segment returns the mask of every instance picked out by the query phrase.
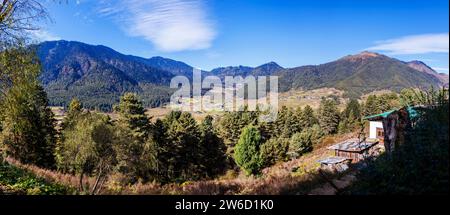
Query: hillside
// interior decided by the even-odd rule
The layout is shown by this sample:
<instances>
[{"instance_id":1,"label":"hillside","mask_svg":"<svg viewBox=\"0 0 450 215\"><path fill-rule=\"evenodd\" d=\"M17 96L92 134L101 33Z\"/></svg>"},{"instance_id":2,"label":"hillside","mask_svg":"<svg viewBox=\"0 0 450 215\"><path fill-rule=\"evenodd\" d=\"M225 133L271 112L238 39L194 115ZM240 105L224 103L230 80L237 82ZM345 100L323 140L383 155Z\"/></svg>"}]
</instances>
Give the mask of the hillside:
<instances>
[{"instance_id":1,"label":"hillside","mask_svg":"<svg viewBox=\"0 0 450 215\"><path fill-rule=\"evenodd\" d=\"M44 42L38 46L37 52L42 64L43 70L41 79L49 96L50 101L52 105L64 105L74 97L78 97L89 107L98 107L103 110L109 110L112 104L118 101L120 95L128 91L137 92L142 95L147 106L157 106L161 104L161 101L167 101L171 91L167 87L171 79L174 75L170 72L160 69L168 66L167 64L159 63L160 68L149 66L155 64L155 59L150 59L147 63L145 59L121 54L105 46L93 46L77 42L59 41L53 42Z\"/></svg>"},{"instance_id":2,"label":"hillside","mask_svg":"<svg viewBox=\"0 0 450 215\"><path fill-rule=\"evenodd\" d=\"M346 91L346 96L354 97L358 97L365 93L373 91L386 89L398 91L404 88L415 87L427 88L431 86L443 86L442 81L434 75L422 72L412 68L403 62L380 54L368 52L364 52L359 54L347 56L336 61L316 66L305 66L284 70L278 72L280 82L279 86L281 91L287 91L293 89L314 89L326 87L332 87Z\"/></svg>"},{"instance_id":3,"label":"hillside","mask_svg":"<svg viewBox=\"0 0 450 215\"><path fill-rule=\"evenodd\" d=\"M279 71L285 69L277 64L278 63L273 62L269 62L269 63L264 64L257 67L240 66L236 66L222 67L214 69L211 71L211 75L215 75L221 77L222 79L226 76L239 76L239 75L244 77L249 75L258 76L263 76L272 75Z\"/></svg>"},{"instance_id":4,"label":"hillside","mask_svg":"<svg viewBox=\"0 0 450 215\"><path fill-rule=\"evenodd\" d=\"M425 73L430 74L438 78L443 84L448 86L449 81L449 77L447 74L441 73L436 72L436 71L427 65L423 62L419 61L415 60L417 61L406 62L408 63L406 64L412 68Z\"/></svg>"}]
</instances>

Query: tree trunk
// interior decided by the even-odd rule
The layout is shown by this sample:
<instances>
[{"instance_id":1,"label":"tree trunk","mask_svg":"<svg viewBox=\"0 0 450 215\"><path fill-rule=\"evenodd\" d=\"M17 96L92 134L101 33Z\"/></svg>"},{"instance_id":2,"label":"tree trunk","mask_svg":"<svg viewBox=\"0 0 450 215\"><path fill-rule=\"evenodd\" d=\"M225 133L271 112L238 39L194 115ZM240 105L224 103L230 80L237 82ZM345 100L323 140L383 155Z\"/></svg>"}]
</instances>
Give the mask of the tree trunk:
<instances>
[{"instance_id":1,"label":"tree trunk","mask_svg":"<svg viewBox=\"0 0 450 215\"><path fill-rule=\"evenodd\" d=\"M92 190L91 191L91 195L94 195L100 180L103 174L103 170L101 167L100 169L96 179L95 183Z\"/></svg>"},{"instance_id":2,"label":"tree trunk","mask_svg":"<svg viewBox=\"0 0 450 215\"><path fill-rule=\"evenodd\" d=\"M83 183L84 171L84 170L83 170L80 175L79 184L80 188L79 186L80 192L82 192L84 191Z\"/></svg>"}]
</instances>

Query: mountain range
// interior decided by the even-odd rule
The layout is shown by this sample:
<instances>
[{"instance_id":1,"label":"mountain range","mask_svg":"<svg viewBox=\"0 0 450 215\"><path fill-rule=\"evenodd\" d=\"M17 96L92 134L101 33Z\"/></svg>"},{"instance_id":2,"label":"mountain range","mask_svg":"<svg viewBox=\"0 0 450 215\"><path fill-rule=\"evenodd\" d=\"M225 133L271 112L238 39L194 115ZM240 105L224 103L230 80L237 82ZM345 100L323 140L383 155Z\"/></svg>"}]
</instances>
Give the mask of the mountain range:
<instances>
[{"instance_id":1,"label":"mountain range","mask_svg":"<svg viewBox=\"0 0 450 215\"><path fill-rule=\"evenodd\" d=\"M145 58L122 54L108 47L99 45L94 46L79 42L61 40L44 42L35 46L42 65L41 80L48 94L51 105L66 105L74 97L79 98L87 108L96 108L107 111L119 100L121 94L130 91L138 93L146 106L152 107L159 106L169 101L171 93L176 89L169 89L170 79L179 75L191 78L193 67L183 62L161 57ZM404 62L381 54L369 52L363 52L355 55L350 55L329 63L291 68L283 68L273 61L257 67L237 66L221 67L202 74L207 75L214 75L222 78L226 76L249 75L259 76L274 75L279 77L279 91L286 91L297 89L309 90L325 87L333 87L345 91L347 97L358 97L365 93L386 89L398 91L404 88L413 87L426 88L432 86L448 86L449 75L438 73L421 61Z\"/></svg>"}]
</instances>

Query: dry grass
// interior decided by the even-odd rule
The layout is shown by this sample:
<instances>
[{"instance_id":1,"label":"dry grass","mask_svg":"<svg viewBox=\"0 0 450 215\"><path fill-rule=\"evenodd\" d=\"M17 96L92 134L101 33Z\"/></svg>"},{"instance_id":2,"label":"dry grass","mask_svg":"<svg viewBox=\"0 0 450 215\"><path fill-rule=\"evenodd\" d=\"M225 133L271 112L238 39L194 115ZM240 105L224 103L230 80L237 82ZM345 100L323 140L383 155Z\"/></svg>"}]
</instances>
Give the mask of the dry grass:
<instances>
[{"instance_id":1,"label":"dry grass","mask_svg":"<svg viewBox=\"0 0 450 215\"><path fill-rule=\"evenodd\" d=\"M75 191L79 186L79 176L75 176L70 174L66 174L51 170L41 168L34 165L23 164L16 160L10 157L9 157L4 160L12 165L28 171L32 173L38 177L42 178L48 182L53 183L57 183L69 187L74 188ZM90 177L83 177L83 186L90 189L95 183L95 179Z\"/></svg>"}]
</instances>

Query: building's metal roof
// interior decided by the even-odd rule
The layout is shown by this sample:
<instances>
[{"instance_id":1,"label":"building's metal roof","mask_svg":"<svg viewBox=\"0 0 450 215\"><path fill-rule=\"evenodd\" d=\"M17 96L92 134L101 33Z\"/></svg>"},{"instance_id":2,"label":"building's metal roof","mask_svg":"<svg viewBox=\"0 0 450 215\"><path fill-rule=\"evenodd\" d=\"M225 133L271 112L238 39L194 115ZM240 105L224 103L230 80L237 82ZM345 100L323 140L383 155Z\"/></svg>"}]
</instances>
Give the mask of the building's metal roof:
<instances>
[{"instance_id":1,"label":"building's metal roof","mask_svg":"<svg viewBox=\"0 0 450 215\"><path fill-rule=\"evenodd\" d=\"M375 141L367 141L361 142L357 139L350 139L345 141L344 141L335 145L328 147L328 149L333 150L345 151L354 152L360 152L373 146L379 142Z\"/></svg>"},{"instance_id":2,"label":"building's metal roof","mask_svg":"<svg viewBox=\"0 0 450 215\"><path fill-rule=\"evenodd\" d=\"M377 120L381 118L385 118L389 116L391 114L401 109L395 109L382 113L373 115L365 117L362 119L369 120ZM411 119L415 119L415 118L419 117L419 113L416 109L416 107L410 106L409 105L406 109L408 112L409 116Z\"/></svg>"},{"instance_id":3,"label":"building's metal roof","mask_svg":"<svg viewBox=\"0 0 450 215\"><path fill-rule=\"evenodd\" d=\"M341 163L347 160L349 160L349 159L344 157L340 157L334 156L336 157L329 157L318 161L319 163L326 164L336 164Z\"/></svg>"}]
</instances>

